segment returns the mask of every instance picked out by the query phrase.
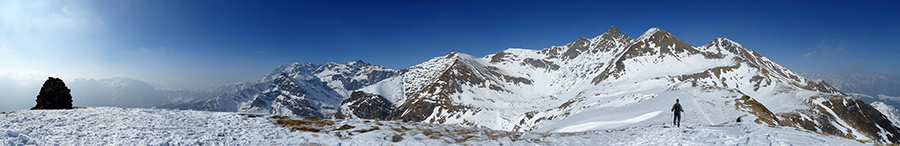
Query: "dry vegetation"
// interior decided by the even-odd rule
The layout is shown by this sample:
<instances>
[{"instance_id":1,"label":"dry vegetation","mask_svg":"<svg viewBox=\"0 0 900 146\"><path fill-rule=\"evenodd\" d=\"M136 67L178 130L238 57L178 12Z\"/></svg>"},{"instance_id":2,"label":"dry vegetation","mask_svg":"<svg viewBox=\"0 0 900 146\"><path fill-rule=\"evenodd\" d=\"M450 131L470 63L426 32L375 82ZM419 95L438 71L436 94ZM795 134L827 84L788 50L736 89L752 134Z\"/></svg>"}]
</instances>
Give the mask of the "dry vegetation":
<instances>
[{"instance_id":1,"label":"dry vegetation","mask_svg":"<svg viewBox=\"0 0 900 146\"><path fill-rule=\"evenodd\" d=\"M293 131L317 132L327 129L324 128L334 125L333 121L329 120L314 118L309 118L309 117L301 119L293 119L288 117L275 115L268 118L274 119L277 124L283 127L289 128Z\"/></svg>"},{"instance_id":2,"label":"dry vegetation","mask_svg":"<svg viewBox=\"0 0 900 146\"><path fill-rule=\"evenodd\" d=\"M532 134L541 137L549 136L549 134L537 133L529 133L505 131L492 130L485 128L476 128L455 126L419 123L406 123L398 121L386 121L368 120L362 121L365 125L335 124L343 122L333 120L313 118L306 117L297 119L283 116L276 116L267 117L280 126L291 129L293 131L310 132L325 133L329 135L335 135L343 139L347 139L353 136L375 131L387 130L387 133L392 133L389 138L392 142L399 142L404 140L404 136L408 136L423 135L429 139L443 140L449 143L463 143L467 141L485 141L508 138L516 141L525 140L529 141L540 142L540 139L522 137L526 134ZM260 116L246 115L250 118L255 118ZM420 140L424 137L416 137L412 140ZM577 135L577 133L573 133L569 135Z\"/></svg>"}]
</instances>

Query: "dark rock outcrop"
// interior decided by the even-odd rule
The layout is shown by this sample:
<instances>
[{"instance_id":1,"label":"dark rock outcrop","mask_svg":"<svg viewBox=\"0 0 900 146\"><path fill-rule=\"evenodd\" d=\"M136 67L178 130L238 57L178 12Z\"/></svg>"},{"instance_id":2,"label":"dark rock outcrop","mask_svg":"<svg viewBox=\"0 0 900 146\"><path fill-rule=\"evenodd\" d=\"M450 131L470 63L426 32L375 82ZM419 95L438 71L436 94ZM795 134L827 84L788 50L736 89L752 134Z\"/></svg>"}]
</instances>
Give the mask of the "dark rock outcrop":
<instances>
[{"instance_id":1,"label":"dark rock outcrop","mask_svg":"<svg viewBox=\"0 0 900 146\"><path fill-rule=\"evenodd\" d=\"M31 109L72 109L72 97L70 93L71 91L60 78L49 77L45 82L41 88L36 100L36 105Z\"/></svg>"},{"instance_id":2,"label":"dark rock outcrop","mask_svg":"<svg viewBox=\"0 0 900 146\"><path fill-rule=\"evenodd\" d=\"M356 91L351 94L350 98L343 100L342 105L347 106L350 111L340 111L344 109L340 109L336 115L335 113L335 118L339 119L350 118L349 114L355 115L359 118L368 119L391 120L391 116L393 112L395 112L393 103L382 96L361 91Z\"/></svg>"}]
</instances>

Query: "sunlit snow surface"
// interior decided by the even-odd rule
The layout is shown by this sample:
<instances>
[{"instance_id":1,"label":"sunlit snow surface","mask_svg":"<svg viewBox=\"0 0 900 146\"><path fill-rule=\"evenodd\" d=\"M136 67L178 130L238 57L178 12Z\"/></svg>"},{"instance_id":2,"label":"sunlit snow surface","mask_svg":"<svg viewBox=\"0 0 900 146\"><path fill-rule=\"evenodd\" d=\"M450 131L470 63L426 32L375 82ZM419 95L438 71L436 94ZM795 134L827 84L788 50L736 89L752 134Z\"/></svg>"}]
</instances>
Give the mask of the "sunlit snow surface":
<instances>
[{"instance_id":1,"label":"sunlit snow surface","mask_svg":"<svg viewBox=\"0 0 900 146\"><path fill-rule=\"evenodd\" d=\"M496 131L483 128L474 128L445 125L400 122L396 121L352 120L336 121L331 129L344 125L350 125L355 128L340 130L328 130L321 132L294 132L278 125L265 115L261 117L249 117L242 113L105 107L90 107L85 109L65 110L23 110L12 113L0 114L0 145L771 145L868 145L851 140L795 130L791 128L772 128L750 123L728 123L716 126L704 125L694 125L675 128L664 125L653 125L626 128L617 130L591 131L572 133L543 133ZM394 135L399 135L400 141L395 143Z\"/></svg>"}]
</instances>

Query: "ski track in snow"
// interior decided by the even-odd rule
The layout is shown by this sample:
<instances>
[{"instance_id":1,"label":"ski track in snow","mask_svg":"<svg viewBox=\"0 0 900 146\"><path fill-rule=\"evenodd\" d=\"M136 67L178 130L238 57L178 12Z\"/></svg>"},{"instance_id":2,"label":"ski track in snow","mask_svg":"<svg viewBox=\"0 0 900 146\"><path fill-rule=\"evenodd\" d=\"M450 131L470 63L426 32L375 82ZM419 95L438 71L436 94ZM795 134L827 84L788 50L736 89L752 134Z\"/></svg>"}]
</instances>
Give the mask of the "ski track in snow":
<instances>
[{"instance_id":1,"label":"ski track in snow","mask_svg":"<svg viewBox=\"0 0 900 146\"><path fill-rule=\"evenodd\" d=\"M610 121L591 122L565 127L556 132L579 132L584 131L588 129L594 129L598 127L615 127L620 126L624 124L630 124L639 122L647 120L656 116L665 111L659 110L661 111L656 111L647 113L636 117L624 120Z\"/></svg>"},{"instance_id":2,"label":"ski track in snow","mask_svg":"<svg viewBox=\"0 0 900 146\"><path fill-rule=\"evenodd\" d=\"M869 145L852 140L800 131L789 128L775 128L749 123L708 126L697 125L678 128L654 125L616 130L560 133L514 132L446 125L356 119L352 120L336 120L332 128L349 124L355 128L322 132L293 132L287 128L278 126L272 119L263 117L249 117L245 114L229 112L217 112L178 110L104 107L90 107L85 109L65 110L21 110L14 113L0 114L0 145L427 145L431 146L438 145ZM616 122L632 122L654 117L665 111L654 111L641 116ZM392 141L394 137L401 138L397 143Z\"/></svg>"},{"instance_id":3,"label":"ski track in snow","mask_svg":"<svg viewBox=\"0 0 900 146\"><path fill-rule=\"evenodd\" d=\"M691 100L694 104L698 110L704 117L708 123L709 124L711 125L714 124L710 118L706 113L705 109L699 106L700 105L696 100L696 96L692 96Z\"/></svg>"}]
</instances>

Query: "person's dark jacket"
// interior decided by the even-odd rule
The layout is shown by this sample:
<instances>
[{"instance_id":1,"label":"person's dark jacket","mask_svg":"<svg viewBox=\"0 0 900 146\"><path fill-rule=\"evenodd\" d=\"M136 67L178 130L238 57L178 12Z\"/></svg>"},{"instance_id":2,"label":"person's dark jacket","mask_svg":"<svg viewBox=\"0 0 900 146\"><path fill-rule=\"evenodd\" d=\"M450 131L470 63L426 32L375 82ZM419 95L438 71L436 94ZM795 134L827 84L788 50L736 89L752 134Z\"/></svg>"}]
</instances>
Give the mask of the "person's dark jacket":
<instances>
[{"instance_id":1,"label":"person's dark jacket","mask_svg":"<svg viewBox=\"0 0 900 146\"><path fill-rule=\"evenodd\" d=\"M677 104L674 104L671 110L672 112L673 110L674 114L679 115L682 111L683 113L682 105L681 107L680 103L675 103Z\"/></svg>"}]
</instances>

